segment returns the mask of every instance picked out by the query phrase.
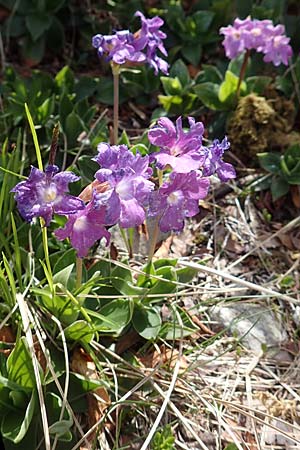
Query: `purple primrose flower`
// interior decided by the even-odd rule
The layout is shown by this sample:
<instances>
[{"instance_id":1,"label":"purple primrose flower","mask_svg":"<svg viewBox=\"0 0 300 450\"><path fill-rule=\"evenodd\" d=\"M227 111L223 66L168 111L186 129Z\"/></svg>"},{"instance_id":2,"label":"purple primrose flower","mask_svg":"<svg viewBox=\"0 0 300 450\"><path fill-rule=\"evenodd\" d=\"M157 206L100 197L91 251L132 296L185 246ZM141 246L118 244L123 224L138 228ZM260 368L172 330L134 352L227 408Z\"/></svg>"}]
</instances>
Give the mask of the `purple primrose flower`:
<instances>
[{"instance_id":1,"label":"purple primrose flower","mask_svg":"<svg viewBox=\"0 0 300 450\"><path fill-rule=\"evenodd\" d=\"M224 35L223 45L225 49L226 56L231 59L233 59L244 51L253 49L264 54L264 62L272 62L276 67L282 63L288 66L288 60L292 54L292 49L289 44L290 38L285 36L285 29L283 25L274 26L272 20L264 20L252 19L249 17L243 20L235 19L233 26L223 27L220 29L220 33Z\"/></svg>"},{"instance_id":2,"label":"purple primrose flower","mask_svg":"<svg viewBox=\"0 0 300 450\"><path fill-rule=\"evenodd\" d=\"M100 143L97 148L99 154L93 159L103 168L114 170L130 167L134 172L140 174L144 174L148 179L152 174L152 170L149 166L148 158L143 158L138 152L135 156L131 151L129 151L127 145L110 145L106 143Z\"/></svg>"},{"instance_id":3,"label":"purple primrose flower","mask_svg":"<svg viewBox=\"0 0 300 450\"><path fill-rule=\"evenodd\" d=\"M272 37L266 41L263 52L265 54L264 59L265 62L272 62L275 66L279 66L282 62L284 65L288 65L289 59L292 55L292 49L289 44L290 38L286 37L284 33L285 33L285 29L283 25L277 25L273 30Z\"/></svg>"},{"instance_id":4,"label":"purple primrose flower","mask_svg":"<svg viewBox=\"0 0 300 450\"><path fill-rule=\"evenodd\" d=\"M115 146L110 146L107 144L100 144L98 148L99 152L95 159L101 166L95 176L99 183L106 183L108 187L105 192L97 193L96 200L100 206L106 205L106 223L114 224L119 222L120 226L124 228L134 227L143 223L146 217L145 211L145 207L148 203L150 194L154 188L154 184L147 179L152 175L152 170L149 166L149 156L142 157L139 153L133 155L125 145Z\"/></svg>"},{"instance_id":5,"label":"purple primrose flower","mask_svg":"<svg viewBox=\"0 0 300 450\"><path fill-rule=\"evenodd\" d=\"M74 214L68 216L68 220L64 228L59 229L55 231L55 235L59 240L63 240L69 238L72 245L77 251L77 255L80 257L86 256L91 246L98 240L104 237L106 240L106 245L109 245L110 234L105 227L105 220L106 210L105 205L99 208L97 203L95 201L95 195L94 194L91 202L83 209Z\"/></svg>"},{"instance_id":6,"label":"purple primrose flower","mask_svg":"<svg viewBox=\"0 0 300 450\"><path fill-rule=\"evenodd\" d=\"M167 52L162 41L167 36L159 28L164 24L163 20L157 16L151 19L146 19L144 15L138 11L135 15L140 17L142 24L140 30L133 34L128 30L117 31L112 35L105 35L97 34L92 39L92 46L98 50L98 54L101 58L104 54L108 61L113 61L116 65L121 65L127 62L136 63L147 63L154 68L155 74L157 74L159 70L166 74L168 73L168 64L165 60L158 56L157 51L167 57Z\"/></svg>"},{"instance_id":7,"label":"purple primrose flower","mask_svg":"<svg viewBox=\"0 0 300 450\"><path fill-rule=\"evenodd\" d=\"M225 182L236 177L236 173L234 167L229 163L224 162L222 159L224 152L231 146L226 136L221 142L217 139L213 141L212 145L207 148L207 156L204 163L203 168L203 176L210 176L216 173L221 181Z\"/></svg>"},{"instance_id":8,"label":"purple primrose flower","mask_svg":"<svg viewBox=\"0 0 300 450\"><path fill-rule=\"evenodd\" d=\"M66 215L73 214L84 208L84 204L82 200L74 196L67 194L68 190L68 184L81 179L73 173L68 171L60 172L58 167L54 165L49 165L44 172L32 166L28 179L17 184L12 190L15 194L15 199L21 215L26 221L31 222L34 217L41 217L45 220L45 225L48 226L54 213L61 215Z\"/></svg>"},{"instance_id":9,"label":"purple primrose flower","mask_svg":"<svg viewBox=\"0 0 300 450\"><path fill-rule=\"evenodd\" d=\"M184 226L184 221L185 217L191 217L195 215L199 212L199 200L205 198L208 192L209 186L209 178L203 178L200 171L191 171L189 174L172 172L167 182L163 183L159 190L153 193L150 203L149 216L160 216L159 223L160 230L164 232L171 231L181 231Z\"/></svg>"},{"instance_id":10,"label":"purple primrose flower","mask_svg":"<svg viewBox=\"0 0 300 450\"><path fill-rule=\"evenodd\" d=\"M113 35L104 35L96 34L92 39L92 43L93 47L97 48L99 57L106 55L108 61L112 60L114 63L119 65L124 64L128 61L136 63L142 63L146 61L146 55L140 51L143 47L137 44L134 35L128 30L124 30L122 31L118 31Z\"/></svg>"},{"instance_id":11,"label":"purple primrose flower","mask_svg":"<svg viewBox=\"0 0 300 450\"><path fill-rule=\"evenodd\" d=\"M145 48L147 61L154 69L156 75L159 70L165 74L168 74L168 63L163 59L156 54L158 49L166 58L168 54L164 46L163 41L166 37L166 34L159 28L165 23L160 17L156 16L150 19L148 19L144 16L142 12L138 11L134 15L139 17L141 21L141 28L137 35L138 36L137 41L145 42Z\"/></svg>"},{"instance_id":12,"label":"purple primrose flower","mask_svg":"<svg viewBox=\"0 0 300 450\"><path fill-rule=\"evenodd\" d=\"M203 164L206 157L206 148L202 146L202 139L204 128L202 122L195 122L195 119L191 117L188 118L190 129L185 132L182 127L182 120L180 116L176 121L176 128L170 119L163 117L158 120L156 125L148 131L148 140L154 145L160 147L160 151L151 155L152 158L156 159L158 168L163 169L168 165L172 167L175 172L187 173L193 170L197 170Z\"/></svg>"}]
</instances>

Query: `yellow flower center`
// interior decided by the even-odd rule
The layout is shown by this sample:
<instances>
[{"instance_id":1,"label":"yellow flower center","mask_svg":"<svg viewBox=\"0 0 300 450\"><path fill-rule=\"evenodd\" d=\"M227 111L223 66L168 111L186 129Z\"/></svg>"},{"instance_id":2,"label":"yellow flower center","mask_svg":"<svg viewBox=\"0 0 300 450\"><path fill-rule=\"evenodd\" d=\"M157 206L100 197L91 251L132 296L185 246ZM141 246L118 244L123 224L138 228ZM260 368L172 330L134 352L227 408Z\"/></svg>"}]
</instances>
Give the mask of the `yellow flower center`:
<instances>
[{"instance_id":1,"label":"yellow flower center","mask_svg":"<svg viewBox=\"0 0 300 450\"><path fill-rule=\"evenodd\" d=\"M50 186L46 188L45 187L43 194L43 198L46 203L50 203L54 201L57 197L57 191L55 186Z\"/></svg>"},{"instance_id":2,"label":"yellow flower center","mask_svg":"<svg viewBox=\"0 0 300 450\"><path fill-rule=\"evenodd\" d=\"M261 29L259 28L254 28L251 30L251 34L256 37L261 35Z\"/></svg>"}]
</instances>

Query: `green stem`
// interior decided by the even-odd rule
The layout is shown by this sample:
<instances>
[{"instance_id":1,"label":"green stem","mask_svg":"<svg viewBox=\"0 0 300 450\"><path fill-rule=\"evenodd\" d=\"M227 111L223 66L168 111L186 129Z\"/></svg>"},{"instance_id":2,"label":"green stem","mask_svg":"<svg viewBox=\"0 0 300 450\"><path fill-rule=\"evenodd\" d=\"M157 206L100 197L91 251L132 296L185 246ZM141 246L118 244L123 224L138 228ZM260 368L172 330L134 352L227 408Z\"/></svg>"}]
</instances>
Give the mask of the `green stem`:
<instances>
[{"instance_id":1,"label":"green stem","mask_svg":"<svg viewBox=\"0 0 300 450\"><path fill-rule=\"evenodd\" d=\"M157 216L154 227L153 234L151 238L149 252L148 257L148 261L149 263L152 259L154 255L158 237L159 231L159 224L160 216ZM162 185L163 181L163 171L157 169L158 177L159 187Z\"/></svg>"},{"instance_id":2,"label":"green stem","mask_svg":"<svg viewBox=\"0 0 300 450\"><path fill-rule=\"evenodd\" d=\"M240 91L242 82L244 78L250 54L250 50L247 50L244 56L244 59L241 68L239 76L238 85L236 94L238 100L240 96Z\"/></svg>"},{"instance_id":3,"label":"green stem","mask_svg":"<svg viewBox=\"0 0 300 450\"><path fill-rule=\"evenodd\" d=\"M155 223L152 237L151 238L149 252L148 257L148 261L149 263L152 259L154 255L157 241L159 232L159 224L160 216L158 216L155 221Z\"/></svg>"},{"instance_id":4,"label":"green stem","mask_svg":"<svg viewBox=\"0 0 300 450\"><path fill-rule=\"evenodd\" d=\"M76 260L76 289L78 289L81 287L82 283L82 276L83 262L82 258L77 257Z\"/></svg>"},{"instance_id":5,"label":"green stem","mask_svg":"<svg viewBox=\"0 0 300 450\"><path fill-rule=\"evenodd\" d=\"M46 227L43 219L41 217L40 221L42 233L43 246L46 264L48 272L51 278L52 278L52 272L50 260L49 255L48 240L47 231L47 227Z\"/></svg>"},{"instance_id":6,"label":"green stem","mask_svg":"<svg viewBox=\"0 0 300 450\"><path fill-rule=\"evenodd\" d=\"M113 145L117 145L118 141L118 136L119 114L119 82L120 66L116 64L113 63L111 64L113 76L114 95L113 104Z\"/></svg>"},{"instance_id":7,"label":"green stem","mask_svg":"<svg viewBox=\"0 0 300 450\"><path fill-rule=\"evenodd\" d=\"M92 321L88 314L77 299L76 298L69 290L66 290L66 293L70 299L72 303L78 307L81 313L86 320L87 322L91 323Z\"/></svg>"},{"instance_id":8,"label":"green stem","mask_svg":"<svg viewBox=\"0 0 300 450\"><path fill-rule=\"evenodd\" d=\"M119 226L120 232L126 247L127 251L129 255L129 258L132 258L132 249L129 241L125 231L121 226Z\"/></svg>"}]
</instances>

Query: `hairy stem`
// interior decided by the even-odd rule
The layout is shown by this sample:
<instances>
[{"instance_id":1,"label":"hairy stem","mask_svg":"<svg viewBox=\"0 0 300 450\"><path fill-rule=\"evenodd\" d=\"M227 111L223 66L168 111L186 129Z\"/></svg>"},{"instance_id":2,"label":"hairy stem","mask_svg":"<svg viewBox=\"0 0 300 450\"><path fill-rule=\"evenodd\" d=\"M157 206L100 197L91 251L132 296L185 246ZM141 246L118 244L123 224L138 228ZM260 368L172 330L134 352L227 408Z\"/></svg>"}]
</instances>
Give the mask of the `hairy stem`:
<instances>
[{"instance_id":1,"label":"hairy stem","mask_svg":"<svg viewBox=\"0 0 300 450\"><path fill-rule=\"evenodd\" d=\"M116 64L113 63L111 64L113 76L114 95L113 104L113 145L116 145L118 142L118 135L119 113L119 82L120 66Z\"/></svg>"},{"instance_id":2,"label":"hairy stem","mask_svg":"<svg viewBox=\"0 0 300 450\"><path fill-rule=\"evenodd\" d=\"M250 54L250 50L246 50L240 72L236 95L238 100L240 96L240 91L242 82L244 78Z\"/></svg>"},{"instance_id":3,"label":"hairy stem","mask_svg":"<svg viewBox=\"0 0 300 450\"><path fill-rule=\"evenodd\" d=\"M148 257L148 261L149 263L152 259L155 252L159 231L159 224L160 216L157 216L155 222L154 226L153 235L152 234L150 245ZM158 177L159 187L162 185L163 181L163 171L157 169Z\"/></svg>"},{"instance_id":4,"label":"hairy stem","mask_svg":"<svg viewBox=\"0 0 300 450\"><path fill-rule=\"evenodd\" d=\"M125 231L120 225L119 227L121 235L126 247L129 257L130 258L132 258L133 257L132 248L131 244Z\"/></svg>"},{"instance_id":5,"label":"hairy stem","mask_svg":"<svg viewBox=\"0 0 300 450\"><path fill-rule=\"evenodd\" d=\"M42 233L42 237L44 253L45 257L46 265L48 272L52 279L52 272L50 260L49 255L48 240L47 231L47 227L46 227L43 219L41 217L40 221Z\"/></svg>"},{"instance_id":6,"label":"hairy stem","mask_svg":"<svg viewBox=\"0 0 300 450\"><path fill-rule=\"evenodd\" d=\"M154 225L153 236L152 234L150 245L148 257L148 261L149 263L152 259L154 255L158 237L159 231L159 221L160 217L158 215L157 217Z\"/></svg>"},{"instance_id":7,"label":"hairy stem","mask_svg":"<svg viewBox=\"0 0 300 450\"><path fill-rule=\"evenodd\" d=\"M81 287L82 281L82 273L83 263L82 258L77 257L76 260L76 289L79 289Z\"/></svg>"}]
</instances>

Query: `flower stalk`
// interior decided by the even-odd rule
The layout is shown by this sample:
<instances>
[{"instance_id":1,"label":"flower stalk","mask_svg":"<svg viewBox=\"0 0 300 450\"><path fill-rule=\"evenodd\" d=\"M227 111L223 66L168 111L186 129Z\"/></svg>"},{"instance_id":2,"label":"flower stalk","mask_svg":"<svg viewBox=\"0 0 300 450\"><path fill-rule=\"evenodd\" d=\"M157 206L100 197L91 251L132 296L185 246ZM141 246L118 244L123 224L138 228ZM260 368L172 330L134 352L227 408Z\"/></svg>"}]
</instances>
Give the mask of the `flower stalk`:
<instances>
[{"instance_id":1,"label":"flower stalk","mask_svg":"<svg viewBox=\"0 0 300 450\"><path fill-rule=\"evenodd\" d=\"M243 61L240 71L238 83L236 94L238 100L240 96L241 85L244 79L247 67L248 62L250 55L250 50L246 50Z\"/></svg>"},{"instance_id":2,"label":"flower stalk","mask_svg":"<svg viewBox=\"0 0 300 450\"><path fill-rule=\"evenodd\" d=\"M118 137L119 117L119 81L120 69L120 65L116 64L112 62L111 64L113 77L113 87L114 91L113 98L113 145L117 145L118 141Z\"/></svg>"},{"instance_id":3,"label":"flower stalk","mask_svg":"<svg viewBox=\"0 0 300 450\"><path fill-rule=\"evenodd\" d=\"M78 289L81 287L82 281L82 276L83 262L82 258L78 257L76 259L76 289Z\"/></svg>"},{"instance_id":4,"label":"flower stalk","mask_svg":"<svg viewBox=\"0 0 300 450\"><path fill-rule=\"evenodd\" d=\"M40 218L40 222L42 233L42 237L44 253L46 264L47 269L50 276L52 279L52 272L50 260L49 256L48 239L47 231L47 227L43 218Z\"/></svg>"},{"instance_id":5,"label":"flower stalk","mask_svg":"<svg viewBox=\"0 0 300 450\"><path fill-rule=\"evenodd\" d=\"M155 220L152 237L151 238L150 242L148 258L148 262L151 262L153 258L155 252L156 246L158 240L159 228L160 215L158 215ZM164 171L157 169L158 181L159 187L162 185L163 181L163 172Z\"/></svg>"}]
</instances>

